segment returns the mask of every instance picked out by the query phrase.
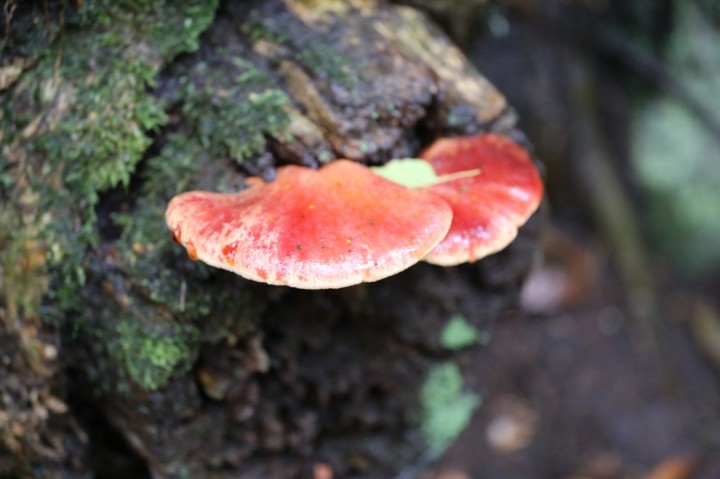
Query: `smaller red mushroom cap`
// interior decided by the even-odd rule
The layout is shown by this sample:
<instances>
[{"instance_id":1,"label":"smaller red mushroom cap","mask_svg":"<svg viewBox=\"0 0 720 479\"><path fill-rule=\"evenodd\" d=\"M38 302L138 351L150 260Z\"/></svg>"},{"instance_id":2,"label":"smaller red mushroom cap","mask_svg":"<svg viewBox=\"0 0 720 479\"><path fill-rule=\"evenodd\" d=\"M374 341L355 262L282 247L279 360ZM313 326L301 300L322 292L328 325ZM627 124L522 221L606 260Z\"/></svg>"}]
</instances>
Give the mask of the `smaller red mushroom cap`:
<instances>
[{"instance_id":1,"label":"smaller red mushroom cap","mask_svg":"<svg viewBox=\"0 0 720 479\"><path fill-rule=\"evenodd\" d=\"M172 199L166 211L166 221L178 242L185 246L190 256L217 267L232 271L251 280L306 289L330 289L379 280L402 271L420 260L445 237L452 219L451 209L444 200L426 191L407 189L372 173L368 168L348 160L337 160L317 170L295 166L279 167L276 180L270 183L254 178L247 189L235 194L222 194L206 192L186 192Z\"/></svg>"},{"instance_id":2,"label":"smaller red mushroom cap","mask_svg":"<svg viewBox=\"0 0 720 479\"><path fill-rule=\"evenodd\" d=\"M440 139L422 153L421 157L430 163L440 178L463 172L471 172L469 176L438 183L423 189L444 199L453 209L453 220L446 238L429 253L425 260L430 263L447 266L474 261L501 250L514 240L518 230L539 206L543 195L543 185L539 174L529 154L520 146L507 138L494 134L485 134L476 136Z\"/></svg>"}]
</instances>

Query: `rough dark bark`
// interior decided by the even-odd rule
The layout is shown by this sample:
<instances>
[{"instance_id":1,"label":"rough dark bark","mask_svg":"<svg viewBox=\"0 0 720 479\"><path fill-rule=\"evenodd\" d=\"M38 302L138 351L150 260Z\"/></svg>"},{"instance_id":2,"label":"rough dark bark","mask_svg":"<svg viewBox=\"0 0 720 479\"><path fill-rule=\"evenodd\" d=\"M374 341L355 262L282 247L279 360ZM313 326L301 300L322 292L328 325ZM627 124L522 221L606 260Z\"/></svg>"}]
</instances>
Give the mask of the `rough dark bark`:
<instances>
[{"instance_id":1,"label":"rough dark bark","mask_svg":"<svg viewBox=\"0 0 720 479\"><path fill-rule=\"evenodd\" d=\"M4 224L0 313L3 343L0 423L8 427L0 438L0 473L28 477L109 477L125 477L143 462L154 477L277 478L310 477L329 466L337 477L385 478L417 470L439 455L460 430L479 400L480 378L475 377L465 353L488 337L493 323L513 302L534 255L540 221L535 217L506 251L475 264L448 269L421 264L385 281L333 291L310 292L260 285L188 260L165 229L162 214L169 197L186 189L232 190L249 174L272 178L277 165L296 163L313 167L342 156L370 164L412 155L436 137L493 130L522 139L503 98L421 14L409 8L364 2L262 2L210 4L162 10L96 3L79 7L61 2L51 11L21 5L10 25L54 24L42 39L38 27L5 43L2 60L3 146L2 220ZM60 356L39 355L40 374L26 359L53 346ZM65 446L52 454L43 449L42 434ZM208 26L195 53L177 56L193 50L204 21ZM27 398L41 398L44 415ZM19 76L8 68L22 64Z\"/></svg>"}]
</instances>

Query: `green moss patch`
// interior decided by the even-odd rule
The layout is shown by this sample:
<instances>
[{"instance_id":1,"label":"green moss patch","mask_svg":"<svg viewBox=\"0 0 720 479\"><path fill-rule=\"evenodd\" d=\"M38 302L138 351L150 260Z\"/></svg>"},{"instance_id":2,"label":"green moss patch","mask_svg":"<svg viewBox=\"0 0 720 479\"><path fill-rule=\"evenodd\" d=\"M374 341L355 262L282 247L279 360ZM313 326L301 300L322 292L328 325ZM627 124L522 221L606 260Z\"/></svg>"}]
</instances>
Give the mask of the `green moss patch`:
<instances>
[{"instance_id":1,"label":"green moss patch","mask_svg":"<svg viewBox=\"0 0 720 479\"><path fill-rule=\"evenodd\" d=\"M151 322L146 319L136 318L127 318L118 324L116 330L117 336L110 354L115 361L124 367L127 373L132 380L147 390L155 390L163 386L175 375L183 374L189 370L197 353L197 348L193 347L199 337L195 328L170 321Z\"/></svg>"},{"instance_id":2,"label":"green moss patch","mask_svg":"<svg viewBox=\"0 0 720 479\"><path fill-rule=\"evenodd\" d=\"M270 77L246 60L228 55L227 59L219 61L211 66L204 62L200 62L194 67L189 76L184 78L181 95L183 103L182 110L204 148L217 157L230 157L240 162L253 155L261 153L265 150L266 141L265 134L286 139L286 131L291 119L286 109L290 106L290 99L284 92L273 85Z\"/></svg>"},{"instance_id":3,"label":"green moss patch","mask_svg":"<svg viewBox=\"0 0 720 479\"><path fill-rule=\"evenodd\" d=\"M216 0L195 0L187 2L146 1L87 1L78 9L73 7L47 13L38 10L36 21L8 49L33 55L33 67L26 70L8 93L3 118L13 118L13 122L3 121L4 153L23 168L3 172L3 184L7 191L13 184L11 177L23 177L22 190L7 193L33 199L24 209L25 219L18 241L25 242L35 237L46 245L47 265L54 270L57 284L51 289L62 310L77 307L77 292L85 279L84 262L86 250L98 244L95 209L101 192L119 185L126 185L151 142L150 135L167 122L163 103L150 92L159 70L178 53L196 49L198 36L210 23L218 4ZM27 211L35 211L32 219Z\"/></svg>"}]
</instances>

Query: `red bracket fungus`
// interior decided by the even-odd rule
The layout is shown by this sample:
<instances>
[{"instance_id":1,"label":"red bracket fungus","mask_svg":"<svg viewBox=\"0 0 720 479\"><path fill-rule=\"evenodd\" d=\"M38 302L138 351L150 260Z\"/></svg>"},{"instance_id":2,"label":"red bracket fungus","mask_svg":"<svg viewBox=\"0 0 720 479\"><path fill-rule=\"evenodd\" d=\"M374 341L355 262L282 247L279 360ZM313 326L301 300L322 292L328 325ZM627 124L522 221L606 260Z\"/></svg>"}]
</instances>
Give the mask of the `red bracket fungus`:
<instances>
[{"instance_id":1,"label":"red bracket fungus","mask_svg":"<svg viewBox=\"0 0 720 479\"><path fill-rule=\"evenodd\" d=\"M492 134L439 140L429 147L414 164L410 179L403 168L411 163L404 160L373 170L348 160L337 160L317 170L295 166L279 167L276 180L269 184L258 178L248 178L249 189L233 194L186 192L172 199L166 211L166 220L176 240L186 246L189 257L257 281L306 289L330 289L375 281L395 274L423 259L430 263L447 266L475 260L501 250L515 238L518 229L538 207L543 193L542 181L528 153L511 140Z\"/></svg>"},{"instance_id":2,"label":"red bracket fungus","mask_svg":"<svg viewBox=\"0 0 720 479\"><path fill-rule=\"evenodd\" d=\"M514 240L518 230L537 209L543 197L543 185L539 174L529 154L520 146L507 138L494 134L486 134L477 136L441 139L435 142L421 154L421 158L429 162L441 180L424 189L444 199L453 209L453 221L446 238L429 253L425 261L438 265L449 266L474 261L501 250ZM442 181L444 176L451 176L450 181ZM460 178L452 179L452 175L459 174Z\"/></svg>"},{"instance_id":3,"label":"red bracket fungus","mask_svg":"<svg viewBox=\"0 0 720 479\"><path fill-rule=\"evenodd\" d=\"M256 281L305 289L331 289L378 280L395 274L418 262L445 237L452 219L451 209L443 199L426 191L409 189L382 178L366 167L347 160L338 160L316 170L295 166L279 167L277 178L269 184L258 178L248 179L249 188L233 195L204 192L187 192L172 198L166 212L166 220L177 241L185 246L190 257Z\"/></svg>"}]
</instances>

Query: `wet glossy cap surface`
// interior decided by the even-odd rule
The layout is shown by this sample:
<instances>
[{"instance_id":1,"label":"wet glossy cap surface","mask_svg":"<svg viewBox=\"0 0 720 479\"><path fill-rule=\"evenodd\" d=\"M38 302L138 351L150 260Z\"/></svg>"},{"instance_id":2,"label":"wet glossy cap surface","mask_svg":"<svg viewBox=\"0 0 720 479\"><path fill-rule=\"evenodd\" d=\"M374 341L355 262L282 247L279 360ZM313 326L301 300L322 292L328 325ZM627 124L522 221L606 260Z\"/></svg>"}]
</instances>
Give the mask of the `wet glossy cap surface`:
<instances>
[{"instance_id":1,"label":"wet glossy cap surface","mask_svg":"<svg viewBox=\"0 0 720 479\"><path fill-rule=\"evenodd\" d=\"M426 191L408 189L377 176L366 167L347 160L337 160L318 170L294 166L279 167L276 181L268 183L253 178L249 189L233 194L187 192L173 198L166 211L166 220L177 241L184 245L190 255L210 265L232 271L246 278L267 283L307 289L337 288L381 279L403 270L420 260L445 237L452 219L452 211L444 200Z\"/></svg>"},{"instance_id":2,"label":"wet glossy cap surface","mask_svg":"<svg viewBox=\"0 0 720 479\"><path fill-rule=\"evenodd\" d=\"M505 248L516 237L518 228L524 224L540 204L543 194L543 186L539 173L526 150L511 140L495 134L486 134L477 136L442 139L437 141L421 154L421 158L429 161L438 175L446 175L464 171L479 169L479 174L465 178L440 183L422 189L444 199L452 208L453 220L446 238L429 253L425 260L434 264L449 266L474 261Z\"/></svg>"}]
</instances>

